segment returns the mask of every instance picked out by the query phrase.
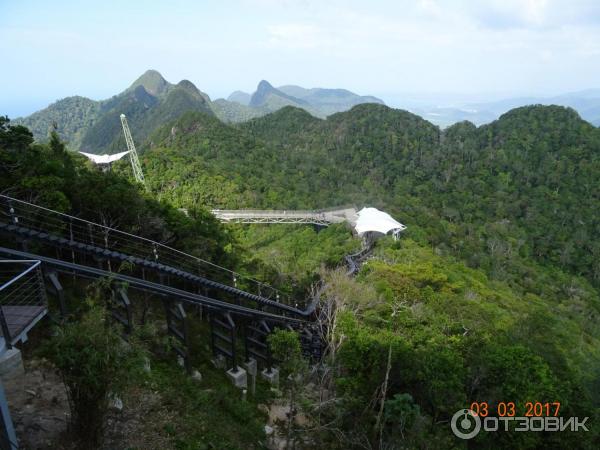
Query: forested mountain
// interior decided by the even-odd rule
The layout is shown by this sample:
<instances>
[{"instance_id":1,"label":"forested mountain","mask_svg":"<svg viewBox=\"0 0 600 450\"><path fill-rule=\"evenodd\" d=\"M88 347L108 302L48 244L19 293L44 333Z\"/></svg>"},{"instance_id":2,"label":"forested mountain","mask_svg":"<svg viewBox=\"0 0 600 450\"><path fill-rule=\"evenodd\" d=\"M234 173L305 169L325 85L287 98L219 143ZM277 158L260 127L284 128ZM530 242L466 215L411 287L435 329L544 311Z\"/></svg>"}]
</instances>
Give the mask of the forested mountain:
<instances>
[{"instance_id":1,"label":"forested mountain","mask_svg":"<svg viewBox=\"0 0 600 450\"><path fill-rule=\"evenodd\" d=\"M600 312L600 184L600 131L579 117L574 110L556 106L533 106L514 109L488 125L478 127L465 121L443 130L414 114L376 104L363 104L320 120L303 109L290 106L240 124L225 124L209 111L186 112L153 130L140 146L142 164L153 199L140 200L123 178L131 177L127 161L116 162L110 174L90 171L76 158L74 168L56 140L47 147L30 144L26 153L2 153L4 171L18 163L20 172L3 179L6 186L23 195L36 195L47 203L71 211L92 200L124 217L126 227L151 235L160 232L150 224L166 220L176 243L200 253L205 244L212 259L222 258L297 295L305 295L321 277L325 282L322 300L335 302L339 311L333 335L335 352L328 356L330 401L318 405L308 387L301 407L311 421L307 436L321 448L358 448L357 442L401 443L405 448L462 448L447 426L454 412L476 401L516 401L522 411L526 401L561 402L561 415L597 418L600 410L600 331L596 325ZM318 234L306 226L232 226L227 233L206 215L206 208L321 208L350 203L383 208L409 227L398 242L382 238L355 280L331 269L357 244L342 225ZM597 448L598 433L489 433L478 436L474 443L483 448ZM187 83L168 87L154 83L155 98L144 86L135 86L119 100L149 118L170 95L202 99ZM173 208L193 210L204 225L195 241L196 225L186 222ZM0 147L7 146L26 131L18 127L1 136ZM390 380L381 400L372 400L388 376ZM137 207L133 211L118 199L125 195Z\"/></svg>"},{"instance_id":2,"label":"forested mountain","mask_svg":"<svg viewBox=\"0 0 600 450\"><path fill-rule=\"evenodd\" d=\"M231 102L235 102L243 105L248 106L250 102L252 95L248 93L241 91L235 91L227 97L227 101Z\"/></svg>"},{"instance_id":3,"label":"forested mountain","mask_svg":"<svg viewBox=\"0 0 600 450\"><path fill-rule=\"evenodd\" d=\"M251 95L237 90L228 97L228 101L251 107L256 109L264 113L276 111L286 106L293 106L304 109L315 116L323 118L334 113L346 111L359 104L366 103L376 103L383 104L382 100L372 96L360 96L344 89L329 89L317 88L307 89L293 85L287 85L275 88L268 81L262 80L258 85L256 91Z\"/></svg>"},{"instance_id":4,"label":"forested mountain","mask_svg":"<svg viewBox=\"0 0 600 450\"><path fill-rule=\"evenodd\" d=\"M315 89L307 90L294 86L283 87L298 92L304 98L297 98L273 87L266 81L262 80L253 96L236 90L227 100L219 99L213 101L190 81L184 80L176 84L169 83L156 70L148 70L132 83L125 91L106 100L96 101L77 96L64 98L27 117L14 119L13 123L27 126L33 133L36 140L40 142L47 141L51 130L55 128L60 137L66 141L70 149L94 153L116 153L125 150L119 117L121 113L127 114L135 141L143 142L154 129L188 111L198 111L217 116L221 120L228 123L242 122L272 112L289 105L303 108L317 116L324 117L334 112L346 110L359 103L372 102L382 102L374 97L361 97L346 90Z\"/></svg>"},{"instance_id":5,"label":"forested mountain","mask_svg":"<svg viewBox=\"0 0 600 450\"><path fill-rule=\"evenodd\" d=\"M500 237L502 245L494 251L526 254L588 276L593 280L600 280L600 267L596 262L600 249L593 238L600 226L596 212L600 206L595 174L599 172L600 133L571 110L560 107L527 107L511 111L492 124L478 128L467 122L456 125L444 131L415 115L379 105L359 105L348 112L335 114L325 120L317 119L297 108L286 107L273 114L232 127L204 115L187 115L179 121L167 125L152 136L150 147L159 147L146 155L151 165L156 155L173 166L165 150L203 166L202 173L226 176L235 183L239 194L231 196L213 192L219 207L252 206L287 208L315 208L350 202L385 204L404 216L409 224L415 222L430 230L432 239L439 245L445 227L454 228L445 244L460 252L468 248L473 259L473 245L485 250L487 233L518 236L524 241L511 243ZM189 183L202 190L193 180L186 181L189 168L177 167L172 174L179 194ZM439 219L432 223L431 213Z\"/></svg>"},{"instance_id":6,"label":"forested mountain","mask_svg":"<svg viewBox=\"0 0 600 450\"><path fill-rule=\"evenodd\" d=\"M127 117L136 139L140 141L146 138L156 127L176 118L189 111L199 111L213 115L209 100L190 81L184 80L176 85L171 85L157 97L149 93L143 85L138 85L103 103L100 117L93 126L88 129L81 144L81 150L97 153L115 153L122 150L126 147L123 136L119 116L123 112Z\"/></svg>"},{"instance_id":7,"label":"forested mountain","mask_svg":"<svg viewBox=\"0 0 600 450\"><path fill-rule=\"evenodd\" d=\"M257 108L262 107L270 111L274 111L286 106L309 107L309 103L300 99L296 98L281 91L273 87L269 82L262 80L258 85L256 90L250 99L249 106Z\"/></svg>"},{"instance_id":8,"label":"forested mountain","mask_svg":"<svg viewBox=\"0 0 600 450\"><path fill-rule=\"evenodd\" d=\"M576 110L582 118L592 123L594 123L600 120L600 89L587 89L580 91L567 93L560 95L549 97L535 97L510 99L494 102L489 102L470 105L470 107L483 111L488 111L498 116L514 108L529 104L558 105L572 108Z\"/></svg>"},{"instance_id":9,"label":"forested mountain","mask_svg":"<svg viewBox=\"0 0 600 450\"><path fill-rule=\"evenodd\" d=\"M320 117L325 117L333 113L346 111L356 105L364 103L372 103L385 104L382 100L373 96L360 96L344 89L330 89L318 88L306 89L299 86L291 85L286 85L278 88L281 92L307 102L314 108L318 110Z\"/></svg>"},{"instance_id":10,"label":"forested mountain","mask_svg":"<svg viewBox=\"0 0 600 450\"><path fill-rule=\"evenodd\" d=\"M89 128L94 125L100 111L100 103L84 97L76 96L65 98L49 105L48 107L22 119L15 119L12 123L26 125L32 132L36 140L41 141L47 141L50 132L56 124L58 134L61 138L68 141L71 148L77 149L81 144L82 139Z\"/></svg>"},{"instance_id":11,"label":"forested mountain","mask_svg":"<svg viewBox=\"0 0 600 450\"><path fill-rule=\"evenodd\" d=\"M181 207L208 205L219 208L320 208L350 203L382 207L409 226L401 241L384 249L363 270L357 285L343 287L346 298L356 290L355 307L369 297L375 305L379 294L389 305L399 304L401 320L395 335L395 392L407 392L420 411L432 420L450 415L476 393L497 402L505 396L570 398L580 411L600 403L600 334L594 324L600 313L600 215L600 131L579 117L574 110L556 106L533 106L514 109L488 125L479 128L466 121L443 130L414 114L369 103L321 120L292 106L232 127L204 114L188 114L156 131L144 147L143 161L154 193ZM341 357L346 370L363 375L341 379L346 394L362 405L368 401L385 366L385 349L391 338L385 327L394 322L385 307L368 306L364 316L348 318L346 334L353 343ZM246 231L243 239L264 244L252 244L271 262L274 254L302 273L295 263L299 251L292 237L284 240L276 231ZM537 448L541 438L513 444L520 448ZM364 416L352 419L346 426L355 430L364 425ZM513 379L508 375L516 360L522 365ZM373 350L379 360L368 359ZM438 442L435 449L448 445Z\"/></svg>"},{"instance_id":12,"label":"forested mountain","mask_svg":"<svg viewBox=\"0 0 600 450\"><path fill-rule=\"evenodd\" d=\"M80 97L69 97L53 104L47 108L26 118L14 120L14 124L20 124L30 127L38 141L46 141L52 128L55 124L59 136L68 142L69 147L74 150L80 150L92 153L116 153L125 149L119 116L122 113L126 114L131 125L136 139L143 140L156 127L178 117L183 113L189 111L200 111L214 115L209 97L197 89L191 82L184 80L175 85L168 83L157 71L149 70L132 83L125 91L109 99L98 102Z\"/></svg>"}]
</instances>

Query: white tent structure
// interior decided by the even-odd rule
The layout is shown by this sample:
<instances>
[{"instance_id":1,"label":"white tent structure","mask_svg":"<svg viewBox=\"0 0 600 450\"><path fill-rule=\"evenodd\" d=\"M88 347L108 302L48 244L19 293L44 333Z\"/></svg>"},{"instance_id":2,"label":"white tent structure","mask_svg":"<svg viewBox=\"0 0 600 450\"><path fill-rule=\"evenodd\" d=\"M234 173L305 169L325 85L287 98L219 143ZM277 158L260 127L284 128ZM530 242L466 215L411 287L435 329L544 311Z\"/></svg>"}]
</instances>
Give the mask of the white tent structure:
<instances>
[{"instance_id":1,"label":"white tent structure","mask_svg":"<svg viewBox=\"0 0 600 450\"><path fill-rule=\"evenodd\" d=\"M397 238L400 232L406 229L406 226L393 219L389 214L372 207L365 207L358 212L355 227L356 232L361 237L368 233L376 233L387 234L391 231L394 237Z\"/></svg>"},{"instance_id":2,"label":"white tent structure","mask_svg":"<svg viewBox=\"0 0 600 450\"><path fill-rule=\"evenodd\" d=\"M92 161L97 164L109 164L120 159L124 156L130 153L130 151L121 152L116 154L111 155L105 154L100 155L87 153L83 152L79 152L88 158Z\"/></svg>"}]
</instances>

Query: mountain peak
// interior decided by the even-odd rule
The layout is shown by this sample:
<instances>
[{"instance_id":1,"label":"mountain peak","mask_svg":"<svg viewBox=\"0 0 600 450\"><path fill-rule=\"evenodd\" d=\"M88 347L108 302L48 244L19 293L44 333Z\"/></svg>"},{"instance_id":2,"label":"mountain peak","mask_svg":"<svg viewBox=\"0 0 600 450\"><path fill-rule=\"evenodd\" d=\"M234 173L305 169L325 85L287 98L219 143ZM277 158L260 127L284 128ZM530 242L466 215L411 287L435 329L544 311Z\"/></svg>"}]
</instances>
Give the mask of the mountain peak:
<instances>
[{"instance_id":1,"label":"mountain peak","mask_svg":"<svg viewBox=\"0 0 600 450\"><path fill-rule=\"evenodd\" d=\"M273 90L275 89L269 82L265 80L261 80L258 85L257 88L257 92L268 90Z\"/></svg>"},{"instance_id":2,"label":"mountain peak","mask_svg":"<svg viewBox=\"0 0 600 450\"><path fill-rule=\"evenodd\" d=\"M277 97L277 106L279 107L287 105L300 106L300 107L309 105L302 100L286 94L274 87L266 80L261 80L258 85L256 91L252 96L250 100L249 106L254 107L259 107L267 103L269 98Z\"/></svg>"},{"instance_id":3,"label":"mountain peak","mask_svg":"<svg viewBox=\"0 0 600 450\"><path fill-rule=\"evenodd\" d=\"M256 90L252 96L250 100L249 105L253 107L257 107L263 105L266 101L268 96L273 93L277 94L278 92L269 82L265 80L261 80L258 85Z\"/></svg>"},{"instance_id":4,"label":"mountain peak","mask_svg":"<svg viewBox=\"0 0 600 450\"><path fill-rule=\"evenodd\" d=\"M198 93L200 92L198 88L190 81L186 79L180 81L177 85L178 86L187 90L189 90L193 92Z\"/></svg>"},{"instance_id":5,"label":"mountain peak","mask_svg":"<svg viewBox=\"0 0 600 450\"><path fill-rule=\"evenodd\" d=\"M247 106L249 103L251 99L251 94L241 91L237 90L230 94L227 100L231 102L236 102Z\"/></svg>"},{"instance_id":6,"label":"mountain peak","mask_svg":"<svg viewBox=\"0 0 600 450\"><path fill-rule=\"evenodd\" d=\"M184 79L177 83L176 87L181 89L185 91L192 96L198 100L203 100L201 101L210 103L210 97L205 93L199 90L194 83L186 79Z\"/></svg>"},{"instance_id":7,"label":"mountain peak","mask_svg":"<svg viewBox=\"0 0 600 450\"><path fill-rule=\"evenodd\" d=\"M164 91L165 92L170 85L162 76L158 71L154 70L148 70L133 82L129 89L134 89L139 86L143 86L147 92L155 96L161 95Z\"/></svg>"}]
</instances>

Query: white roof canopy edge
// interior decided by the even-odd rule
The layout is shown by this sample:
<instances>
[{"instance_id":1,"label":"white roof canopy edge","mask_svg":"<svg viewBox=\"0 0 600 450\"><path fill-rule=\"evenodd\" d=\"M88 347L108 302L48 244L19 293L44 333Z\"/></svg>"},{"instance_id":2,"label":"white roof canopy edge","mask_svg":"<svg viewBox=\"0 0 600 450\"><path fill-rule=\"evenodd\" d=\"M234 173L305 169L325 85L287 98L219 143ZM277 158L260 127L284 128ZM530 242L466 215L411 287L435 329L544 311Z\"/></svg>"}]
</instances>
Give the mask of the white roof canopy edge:
<instances>
[{"instance_id":1,"label":"white roof canopy edge","mask_svg":"<svg viewBox=\"0 0 600 450\"><path fill-rule=\"evenodd\" d=\"M395 236L402 231L406 229L406 226L392 218L389 214L372 207L366 207L357 212L358 217L356 221L355 229L358 235L361 236L365 233L370 232L376 232L386 234L391 231L392 231Z\"/></svg>"},{"instance_id":2,"label":"white roof canopy edge","mask_svg":"<svg viewBox=\"0 0 600 450\"><path fill-rule=\"evenodd\" d=\"M127 151L111 155L105 154L100 155L83 152L80 151L79 153L82 154L97 164L107 164L111 163L120 159L131 151Z\"/></svg>"}]
</instances>

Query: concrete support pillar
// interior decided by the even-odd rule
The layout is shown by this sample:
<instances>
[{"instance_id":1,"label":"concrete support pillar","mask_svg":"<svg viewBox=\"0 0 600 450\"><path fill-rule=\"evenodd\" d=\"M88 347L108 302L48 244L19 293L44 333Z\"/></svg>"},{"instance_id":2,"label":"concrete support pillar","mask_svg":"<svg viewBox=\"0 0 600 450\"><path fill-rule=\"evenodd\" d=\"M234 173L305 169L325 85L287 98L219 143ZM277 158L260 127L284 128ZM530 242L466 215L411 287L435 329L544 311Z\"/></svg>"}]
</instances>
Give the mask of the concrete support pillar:
<instances>
[{"instance_id":1,"label":"concrete support pillar","mask_svg":"<svg viewBox=\"0 0 600 450\"><path fill-rule=\"evenodd\" d=\"M252 395L255 395L256 388L257 366L257 362L254 358L250 358L249 360L244 363L244 366L248 375L251 377L251 381L250 390Z\"/></svg>"},{"instance_id":2,"label":"concrete support pillar","mask_svg":"<svg viewBox=\"0 0 600 450\"><path fill-rule=\"evenodd\" d=\"M272 367L269 369L264 369L261 373L262 378L269 382L272 386L277 387L279 384L279 371L276 367Z\"/></svg>"},{"instance_id":3,"label":"concrete support pillar","mask_svg":"<svg viewBox=\"0 0 600 450\"><path fill-rule=\"evenodd\" d=\"M227 371L227 375L230 380L235 387L242 389L247 389L247 371L237 365L236 369L231 369Z\"/></svg>"},{"instance_id":4,"label":"concrete support pillar","mask_svg":"<svg viewBox=\"0 0 600 450\"><path fill-rule=\"evenodd\" d=\"M5 380L19 376L24 374L24 369L21 352L16 348L14 347L8 350L7 350L0 355L0 379Z\"/></svg>"}]
</instances>

